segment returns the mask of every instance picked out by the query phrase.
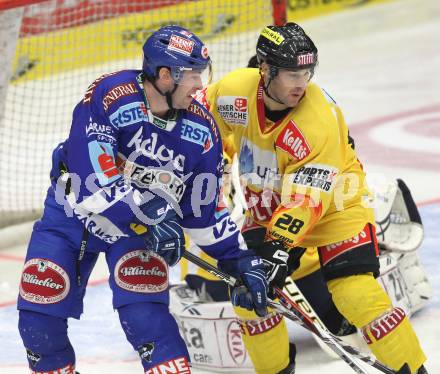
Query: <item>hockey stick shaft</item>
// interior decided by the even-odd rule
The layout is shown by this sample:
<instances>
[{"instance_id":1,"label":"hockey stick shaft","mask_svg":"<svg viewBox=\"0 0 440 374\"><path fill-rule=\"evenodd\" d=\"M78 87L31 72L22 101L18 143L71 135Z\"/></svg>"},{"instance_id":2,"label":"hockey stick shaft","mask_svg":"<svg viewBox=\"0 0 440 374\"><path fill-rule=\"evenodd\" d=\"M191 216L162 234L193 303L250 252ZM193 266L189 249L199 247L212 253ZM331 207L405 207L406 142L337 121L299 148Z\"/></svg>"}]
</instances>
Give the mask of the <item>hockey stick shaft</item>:
<instances>
[{"instance_id":1,"label":"hockey stick shaft","mask_svg":"<svg viewBox=\"0 0 440 374\"><path fill-rule=\"evenodd\" d=\"M315 325L317 325L326 331L329 331L325 324L323 322L318 314L297 285L295 281L291 277L287 277L286 282L282 290L290 300L292 300L296 305L300 307L303 312L310 318ZM319 337L314 334L312 334L314 338L319 345L330 357L335 358L339 358Z\"/></svg>"},{"instance_id":2,"label":"hockey stick shaft","mask_svg":"<svg viewBox=\"0 0 440 374\"><path fill-rule=\"evenodd\" d=\"M352 356L356 357L386 374L396 374L395 372L372 358L361 353L355 348L343 342L338 338L332 334L315 325L311 319L286 295L280 290L275 287L275 293L281 303L278 303L272 300L268 299L268 305L279 313L283 315L287 318L299 324L317 336L342 359L358 374L368 374L354 360ZM240 284L238 280L214 266L188 251L184 251L182 256L199 267L223 280L231 286L236 286Z\"/></svg>"},{"instance_id":3,"label":"hockey stick shaft","mask_svg":"<svg viewBox=\"0 0 440 374\"><path fill-rule=\"evenodd\" d=\"M294 302L278 288L274 288L276 297L280 300L280 303L272 303L272 307L279 312L289 318L285 313L281 313L281 310L286 309L291 312L290 316L295 317L297 322L320 338L331 349L357 372L359 372L351 365L352 359L349 363L345 358L347 354L352 356L387 374L395 374L397 373L370 356L362 353L356 348L346 343L338 337L333 334L329 331L313 323L313 321L300 309L298 305ZM345 356L344 356L340 354L341 349Z\"/></svg>"},{"instance_id":4,"label":"hockey stick shaft","mask_svg":"<svg viewBox=\"0 0 440 374\"><path fill-rule=\"evenodd\" d=\"M238 281L232 276L226 273L214 266L199 257L188 251L184 249L182 256L194 264L213 275L229 284L229 285L233 287L238 285Z\"/></svg>"},{"instance_id":5,"label":"hockey stick shaft","mask_svg":"<svg viewBox=\"0 0 440 374\"><path fill-rule=\"evenodd\" d=\"M268 305L279 313L283 315L287 318L299 324L316 335L321 339L358 374L367 374L352 358L347 355L341 347L335 347L339 344L329 339L327 339L322 336L313 324L309 317L300 312L300 317L289 309L295 304L291 303L288 304L289 308L284 307L284 306L269 299L268 301ZM221 279L233 287L238 285L239 283L235 278L225 273L216 267L208 263L202 259L188 251L184 251L182 256L196 265Z\"/></svg>"}]
</instances>

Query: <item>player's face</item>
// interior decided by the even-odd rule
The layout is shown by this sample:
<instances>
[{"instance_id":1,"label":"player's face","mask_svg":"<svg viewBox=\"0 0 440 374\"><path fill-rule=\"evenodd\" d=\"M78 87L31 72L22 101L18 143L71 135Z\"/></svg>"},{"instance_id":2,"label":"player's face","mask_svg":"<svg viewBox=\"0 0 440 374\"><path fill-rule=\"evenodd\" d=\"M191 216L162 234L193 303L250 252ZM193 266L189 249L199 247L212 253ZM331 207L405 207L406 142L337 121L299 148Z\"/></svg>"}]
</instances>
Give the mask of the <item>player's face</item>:
<instances>
[{"instance_id":1,"label":"player's face","mask_svg":"<svg viewBox=\"0 0 440 374\"><path fill-rule=\"evenodd\" d=\"M310 69L304 69L293 71L291 70L279 69L277 76L272 80L269 86L269 92L280 101L288 107L295 107L303 96L308 83L311 79L312 73Z\"/></svg>"},{"instance_id":2,"label":"player's face","mask_svg":"<svg viewBox=\"0 0 440 374\"><path fill-rule=\"evenodd\" d=\"M200 70L187 70L183 71L182 77L178 83L178 87L173 95L173 104L174 108L179 109L187 109L192 102L193 98L197 91L202 89L207 82L203 82L208 78L205 77L207 68L204 71Z\"/></svg>"}]
</instances>

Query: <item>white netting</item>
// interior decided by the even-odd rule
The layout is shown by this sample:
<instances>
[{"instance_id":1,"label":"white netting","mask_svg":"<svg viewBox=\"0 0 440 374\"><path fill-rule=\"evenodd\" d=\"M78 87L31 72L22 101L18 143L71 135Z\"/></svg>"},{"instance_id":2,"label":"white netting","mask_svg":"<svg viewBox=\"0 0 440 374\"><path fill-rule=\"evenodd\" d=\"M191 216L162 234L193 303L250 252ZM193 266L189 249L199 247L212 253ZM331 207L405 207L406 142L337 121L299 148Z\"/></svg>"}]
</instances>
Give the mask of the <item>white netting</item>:
<instances>
[{"instance_id":1,"label":"white netting","mask_svg":"<svg viewBox=\"0 0 440 374\"><path fill-rule=\"evenodd\" d=\"M0 11L0 21L9 13L9 20L20 21L20 11L23 15L19 27L19 38L14 40L14 27L2 21L2 27L9 30L9 36L3 32L0 41L3 77L0 73L0 226L15 220L21 216L40 212L48 184L52 149L67 136L74 106L82 97L88 85L101 74L117 70L141 67L141 46L150 33L165 24L179 24L193 31L207 43L214 66L215 80L231 69L245 65L254 52L256 39L261 28L272 21L271 0L212 0L208 1L156 0L149 1L111 0L50 0L12 10ZM12 48L16 52L9 58L3 59Z\"/></svg>"}]
</instances>

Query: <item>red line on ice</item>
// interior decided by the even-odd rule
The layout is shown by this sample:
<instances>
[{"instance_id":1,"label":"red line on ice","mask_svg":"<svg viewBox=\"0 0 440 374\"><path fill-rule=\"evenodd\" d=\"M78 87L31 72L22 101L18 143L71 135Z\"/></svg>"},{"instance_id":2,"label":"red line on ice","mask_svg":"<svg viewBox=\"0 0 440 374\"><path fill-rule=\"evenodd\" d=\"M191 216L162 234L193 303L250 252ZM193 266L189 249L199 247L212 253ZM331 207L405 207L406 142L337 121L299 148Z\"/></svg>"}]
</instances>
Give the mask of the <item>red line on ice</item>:
<instances>
[{"instance_id":1,"label":"red line on ice","mask_svg":"<svg viewBox=\"0 0 440 374\"><path fill-rule=\"evenodd\" d=\"M399 148L398 143L393 147L388 147L378 143L369 136L374 127L383 126L388 122L400 119L405 119L409 120L414 116L414 122L405 127L407 131L427 136L427 132L430 132L429 137L438 137L438 129L434 128L431 121L418 120L417 116L432 113L440 113L440 103L429 106L372 119L350 126L350 133L355 140L356 147L360 160L366 164L373 163L382 165L416 169L418 170L422 169L432 171L440 171L440 157L436 154L429 152L403 149ZM421 130L417 131L418 127Z\"/></svg>"}]
</instances>

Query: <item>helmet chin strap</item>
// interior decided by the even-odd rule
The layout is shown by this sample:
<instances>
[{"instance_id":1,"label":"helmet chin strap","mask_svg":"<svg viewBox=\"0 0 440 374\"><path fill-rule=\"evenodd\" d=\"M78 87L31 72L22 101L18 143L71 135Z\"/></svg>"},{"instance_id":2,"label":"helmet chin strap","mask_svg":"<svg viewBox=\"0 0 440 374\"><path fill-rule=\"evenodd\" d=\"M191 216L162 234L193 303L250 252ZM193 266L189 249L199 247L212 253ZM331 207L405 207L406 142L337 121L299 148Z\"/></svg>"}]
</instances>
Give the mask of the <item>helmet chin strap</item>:
<instances>
[{"instance_id":1,"label":"helmet chin strap","mask_svg":"<svg viewBox=\"0 0 440 374\"><path fill-rule=\"evenodd\" d=\"M159 89L155 83L152 83L157 92L158 92L163 96L165 97L169 110L167 114L167 117L171 118L174 117L176 110L173 106L172 97L172 95L176 90L178 86L178 84L174 83L174 86L172 90L164 93Z\"/></svg>"},{"instance_id":2,"label":"helmet chin strap","mask_svg":"<svg viewBox=\"0 0 440 374\"><path fill-rule=\"evenodd\" d=\"M268 83L266 84L268 85L263 85L263 89L265 93L269 98L278 103L283 105L287 105L285 103L274 97L270 94L268 89L270 84L272 80L272 78L270 78Z\"/></svg>"},{"instance_id":3,"label":"helmet chin strap","mask_svg":"<svg viewBox=\"0 0 440 374\"><path fill-rule=\"evenodd\" d=\"M174 86L172 90L165 92L165 93L160 90L156 84L154 77L146 77L160 95L165 97L169 110L166 116L170 118L174 117L176 110L173 106L172 97L173 93L177 90L178 86L178 84L174 83Z\"/></svg>"},{"instance_id":4,"label":"helmet chin strap","mask_svg":"<svg viewBox=\"0 0 440 374\"><path fill-rule=\"evenodd\" d=\"M269 98L278 103L282 105L286 105L285 103L274 97L269 93L269 86L273 79L278 73L278 69L276 67L272 67L271 65L270 69L271 69L269 73L269 79L267 84L263 84L263 89L265 93ZM264 83L264 78L262 74L261 67L260 68L260 74L262 77Z\"/></svg>"}]
</instances>

